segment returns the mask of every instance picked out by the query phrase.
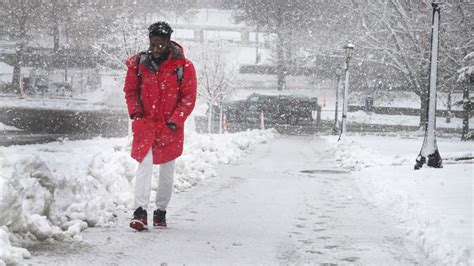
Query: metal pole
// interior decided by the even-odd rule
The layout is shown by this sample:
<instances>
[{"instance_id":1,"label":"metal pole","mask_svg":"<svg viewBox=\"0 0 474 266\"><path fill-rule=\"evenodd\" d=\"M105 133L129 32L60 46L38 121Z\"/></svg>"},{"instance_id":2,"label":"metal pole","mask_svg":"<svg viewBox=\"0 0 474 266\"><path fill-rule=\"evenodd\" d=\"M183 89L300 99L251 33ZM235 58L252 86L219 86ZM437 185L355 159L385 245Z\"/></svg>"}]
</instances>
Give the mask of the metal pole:
<instances>
[{"instance_id":1,"label":"metal pole","mask_svg":"<svg viewBox=\"0 0 474 266\"><path fill-rule=\"evenodd\" d=\"M343 97L342 123L341 132L339 137L339 141L341 139L342 135L346 135L347 119L348 100L349 80L349 62L350 58L346 57L345 77L345 81Z\"/></svg>"},{"instance_id":2,"label":"metal pole","mask_svg":"<svg viewBox=\"0 0 474 266\"><path fill-rule=\"evenodd\" d=\"M67 84L68 80L68 75L69 59L69 37L68 30L66 30L66 44L65 51L66 55L65 70L65 81Z\"/></svg>"},{"instance_id":3,"label":"metal pole","mask_svg":"<svg viewBox=\"0 0 474 266\"><path fill-rule=\"evenodd\" d=\"M259 46L259 26L257 22L256 31L256 64L260 63L259 62L260 57L259 56L259 50L258 52Z\"/></svg>"},{"instance_id":4,"label":"metal pole","mask_svg":"<svg viewBox=\"0 0 474 266\"><path fill-rule=\"evenodd\" d=\"M437 75L438 48L439 38L440 5L440 2L433 2L432 5L433 10L431 47L430 70L430 85L428 97L428 124L425 130L425 138L420 152L416 160L414 168L416 170L420 169L426 161L427 157L427 164L429 167L442 168L442 160L438 150L435 133L436 123L436 97Z\"/></svg>"},{"instance_id":5,"label":"metal pole","mask_svg":"<svg viewBox=\"0 0 474 266\"><path fill-rule=\"evenodd\" d=\"M339 91L340 77L340 73L337 73L336 93L335 110L335 116L333 130L333 134L336 135L338 131L339 133L338 124L338 111Z\"/></svg>"},{"instance_id":6,"label":"metal pole","mask_svg":"<svg viewBox=\"0 0 474 266\"><path fill-rule=\"evenodd\" d=\"M67 84L68 80L68 71L69 59L68 50L66 47L65 51L66 53L65 68L65 73L64 80Z\"/></svg>"}]
</instances>

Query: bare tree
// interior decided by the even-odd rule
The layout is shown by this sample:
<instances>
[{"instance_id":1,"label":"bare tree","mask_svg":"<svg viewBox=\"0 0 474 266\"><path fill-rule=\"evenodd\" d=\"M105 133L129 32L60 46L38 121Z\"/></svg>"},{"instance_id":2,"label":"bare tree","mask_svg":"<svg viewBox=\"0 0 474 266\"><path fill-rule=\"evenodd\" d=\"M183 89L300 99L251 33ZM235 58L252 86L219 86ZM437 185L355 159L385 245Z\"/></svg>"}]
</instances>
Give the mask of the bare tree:
<instances>
[{"instance_id":1,"label":"bare tree","mask_svg":"<svg viewBox=\"0 0 474 266\"><path fill-rule=\"evenodd\" d=\"M110 25L106 34L99 38L91 45L95 53L104 58L105 65L112 67L118 67L126 70L125 59L139 52L147 47L147 25L142 21L136 19L136 14L130 10L124 9L119 12L121 15Z\"/></svg>"},{"instance_id":2,"label":"bare tree","mask_svg":"<svg viewBox=\"0 0 474 266\"><path fill-rule=\"evenodd\" d=\"M107 27L104 32L93 41L91 45L95 53L101 56L105 65L113 67L125 68L124 63L125 59L147 47L147 29L150 24L159 20L175 21L180 17L192 17L194 14L193 9L195 6L195 1L190 1L185 4L177 1L161 0L153 0L135 1L131 3L128 1L124 0L117 3L112 7L102 11L104 17L108 19Z\"/></svg>"},{"instance_id":3,"label":"bare tree","mask_svg":"<svg viewBox=\"0 0 474 266\"><path fill-rule=\"evenodd\" d=\"M41 1L15 0L5 0L0 2L0 21L3 23L6 30L12 39L16 41L16 58L13 65L12 90L19 90L21 79L21 69L24 65L24 55L26 46L32 37L32 33L40 27L39 19L42 17L40 12L41 10Z\"/></svg>"},{"instance_id":4,"label":"bare tree","mask_svg":"<svg viewBox=\"0 0 474 266\"><path fill-rule=\"evenodd\" d=\"M428 0L419 1L415 0L402 1L398 0L377 0L369 2L361 1L354 5L361 14L359 21L357 21L359 30L359 37L355 36L355 41L362 58L374 58L371 60L377 62L386 67L394 70L394 74L393 79L399 79L398 86L403 86L411 88L420 98L422 103L421 108L424 115L427 111L426 98L428 95L428 76L430 37L430 6ZM421 114L421 124L424 124L426 116Z\"/></svg>"},{"instance_id":5,"label":"bare tree","mask_svg":"<svg viewBox=\"0 0 474 266\"><path fill-rule=\"evenodd\" d=\"M359 57L392 70L390 76L393 83L399 86L407 87L419 96L421 104L420 126L424 126L426 122L428 87L430 48L431 0L378 0L372 1L352 0L352 7L361 15L355 18L357 33L354 39L359 53ZM443 90L451 90L454 85L456 71L459 67L466 50L469 37L469 28L467 15L473 4L459 0L450 2L442 6L442 14L440 38L440 59L439 66L440 80L439 87Z\"/></svg>"},{"instance_id":6,"label":"bare tree","mask_svg":"<svg viewBox=\"0 0 474 266\"><path fill-rule=\"evenodd\" d=\"M227 64L228 60L225 58L225 54L223 48L223 42L219 42L215 45L210 45L207 47L202 48L198 57L199 64L197 65L198 77L199 81L198 84L198 95L206 100L208 108L207 119L208 117L208 132L212 133L214 112L215 109L222 110L222 103L233 91L233 84L236 70Z\"/></svg>"},{"instance_id":7,"label":"bare tree","mask_svg":"<svg viewBox=\"0 0 474 266\"><path fill-rule=\"evenodd\" d=\"M474 50L474 42L470 33L474 28L474 3L470 3L460 0L446 2L442 7L443 12L441 30L440 65L441 67L440 86L442 90L448 92L447 105L447 121L449 121L451 116L451 94L456 90L462 90L462 83L457 82L458 77L457 72L464 64L464 59L469 52Z\"/></svg>"},{"instance_id":8,"label":"bare tree","mask_svg":"<svg viewBox=\"0 0 474 266\"><path fill-rule=\"evenodd\" d=\"M90 0L83 1L59 0L45 0L41 1L19 0L6 0L0 2L0 21L8 34L9 39L16 42L16 57L13 61L13 71L12 86L13 90L18 90L20 86L20 80L21 68L26 66L25 55L26 49L39 39L47 39L47 36L51 36L53 40L53 46L52 63L47 56L40 57L42 62L34 62L34 64L49 67L53 66L58 67L60 63L66 61L62 57L67 55L67 49L85 50L89 50L91 42L106 31L108 25L106 11L111 9L109 6Z\"/></svg>"},{"instance_id":9,"label":"bare tree","mask_svg":"<svg viewBox=\"0 0 474 266\"><path fill-rule=\"evenodd\" d=\"M269 33L276 35L275 48L277 83L278 90L282 90L286 88L286 82L287 68L295 66L296 62L294 55L304 48L296 42L302 40L302 36L306 36L311 35L316 19L315 12L319 7L310 1L296 0L286 0L278 1L266 0L262 1L254 0L241 0L236 5L236 20L243 20L252 25L257 25L263 30Z\"/></svg>"},{"instance_id":10,"label":"bare tree","mask_svg":"<svg viewBox=\"0 0 474 266\"><path fill-rule=\"evenodd\" d=\"M470 91L474 86L474 51L468 54L464 59L467 65L458 70L459 74L458 81L463 88L463 99L460 103L463 107L464 112L462 134L461 139L466 140L471 138L469 131L469 122L471 111L473 106L473 102L470 96Z\"/></svg>"}]
</instances>

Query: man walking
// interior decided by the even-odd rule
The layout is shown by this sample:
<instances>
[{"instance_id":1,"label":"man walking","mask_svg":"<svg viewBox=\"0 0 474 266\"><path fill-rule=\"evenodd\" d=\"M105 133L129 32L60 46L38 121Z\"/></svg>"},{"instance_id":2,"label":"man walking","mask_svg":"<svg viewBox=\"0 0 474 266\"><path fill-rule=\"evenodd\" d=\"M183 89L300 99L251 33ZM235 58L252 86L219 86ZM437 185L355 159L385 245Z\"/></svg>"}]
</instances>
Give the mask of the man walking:
<instances>
[{"instance_id":1,"label":"man walking","mask_svg":"<svg viewBox=\"0 0 474 266\"><path fill-rule=\"evenodd\" d=\"M197 83L195 70L191 61L184 56L183 49L180 45L170 39L173 29L165 22L158 22L149 26L148 30L149 40L149 49L145 52L141 52L129 58L126 62L128 69L126 76L124 88L126 102L132 123L133 140L131 156L139 162L135 181L134 202L136 210L130 223L130 227L139 231L147 229L147 209L150 198L152 172L154 164L160 164L158 188L155 201L156 207L153 213L153 225L166 227L166 210L172 193L175 163L175 159L183 153L184 133L184 122L193 110L195 104Z\"/></svg>"}]
</instances>

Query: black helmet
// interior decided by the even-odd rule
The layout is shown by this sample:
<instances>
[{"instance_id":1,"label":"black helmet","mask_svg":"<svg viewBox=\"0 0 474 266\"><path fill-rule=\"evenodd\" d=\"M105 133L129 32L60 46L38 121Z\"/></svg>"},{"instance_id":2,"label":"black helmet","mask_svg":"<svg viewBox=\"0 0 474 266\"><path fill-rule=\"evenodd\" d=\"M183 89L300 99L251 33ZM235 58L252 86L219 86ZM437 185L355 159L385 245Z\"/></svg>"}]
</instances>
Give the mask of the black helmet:
<instances>
[{"instance_id":1,"label":"black helmet","mask_svg":"<svg viewBox=\"0 0 474 266\"><path fill-rule=\"evenodd\" d=\"M152 24L148 27L149 37L156 36L164 36L168 38L170 38L170 37L173 32L173 31L169 24L163 21L160 21Z\"/></svg>"}]
</instances>

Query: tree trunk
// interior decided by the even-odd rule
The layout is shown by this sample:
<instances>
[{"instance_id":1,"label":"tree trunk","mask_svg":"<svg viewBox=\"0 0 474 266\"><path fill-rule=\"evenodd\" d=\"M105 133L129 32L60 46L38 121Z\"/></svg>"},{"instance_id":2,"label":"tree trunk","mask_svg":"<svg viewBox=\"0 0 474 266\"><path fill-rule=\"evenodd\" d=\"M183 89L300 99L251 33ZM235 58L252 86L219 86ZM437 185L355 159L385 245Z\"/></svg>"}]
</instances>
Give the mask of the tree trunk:
<instances>
[{"instance_id":1,"label":"tree trunk","mask_svg":"<svg viewBox=\"0 0 474 266\"><path fill-rule=\"evenodd\" d=\"M208 103L209 108L207 109L209 110L208 113L208 126L207 124L208 133L210 134L212 133L213 121L213 115L214 117L213 110L213 103L211 102L212 103Z\"/></svg>"},{"instance_id":2,"label":"tree trunk","mask_svg":"<svg viewBox=\"0 0 474 266\"><path fill-rule=\"evenodd\" d=\"M463 89L463 105L464 115L463 120L462 133L461 140L465 140L469 139L469 124L470 114L472 106L469 95L469 87L473 85L471 84L464 84Z\"/></svg>"},{"instance_id":3,"label":"tree trunk","mask_svg":"<svg viewBox=\"0 0 474 266\"><path fill-rule=\"evenodd\" d=\"M58 22L56 17L55 19L57 20L54 22L53 29L53 52L57 55L58 51L59 53L60 45L60 34Z\"/></svg>"},{"instance_id":4,"label":"tree trunk","mask_svg":"<svg viewBox=\"0 0 474 266\"><path fill-rule=\"evenodd\" d=\"M280 33L278 36L277 47L277 64L276 68L277 80L277 86L278 90L282 90L286 88L286 73L285 64L284 53L283 38Z\"/></svg>"},{"instance_id":5,"label":"tree trunk","mask_svg":"<svg viewBox=\"0 0 474 266\"><path fill-rule=\"evenodd\" d=\"M20 43L17 48L16 55L16 59L13 66L13 71L12 84L11 91L15 93L19 92L20 88L21 70L23 64L23 60L24 44Z\"/></svg>"},{"instance_id":6,"label":"tree trunk","mask_svg":"<svg viewBox=\"0 0 474 266\"><path fill-rule=\"evenodd\" d=\"M451 113L452 107L452 91L450 88L448 92L447 102L447 106L446 119L446 123L450 123L451 121L452 111Z\"/></svg>"},{"instance_id":7,"label":"tree trunk","mask_svg":"<svg viewBox=\"0 0 474 266\"><path fill-rule=\"evenodd\" d=\"M18 20L19 27L18 32L19 33L17 41L16 54L16 59L14 63L13 68L12 86L11 88L12 92L20 92L21 74L21 69L24 64L23 59L24 61L24 51L27 44L27 32L28 28L27 27L28 17L26 14L26 1L20 1L20 8L19 13L23 15Z\"/></svg>"},{"instance_id":8,"label":"tree trunk","mask_svg":"<svg viewBox=\"0 0 474 266\"><path fill-rule=\"evenodd\" d=\"M280 6L280 8L278 11L279 15L277 19L277 42L276 46L277 50L277 63L276 67L277 81L277 88L278 90L282 90L286 88L286 77L285 56L285 52L284 41L285 43L284 35L282 31L283 22L283 11Z\"/></svg>"}]
</instances>

